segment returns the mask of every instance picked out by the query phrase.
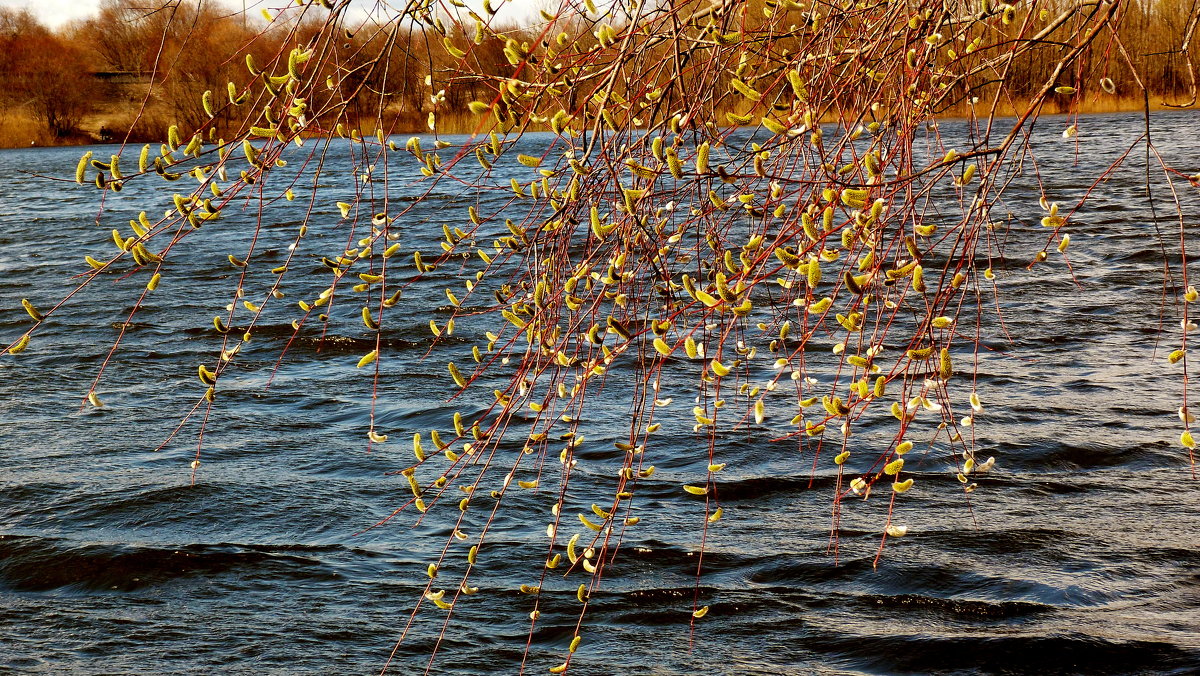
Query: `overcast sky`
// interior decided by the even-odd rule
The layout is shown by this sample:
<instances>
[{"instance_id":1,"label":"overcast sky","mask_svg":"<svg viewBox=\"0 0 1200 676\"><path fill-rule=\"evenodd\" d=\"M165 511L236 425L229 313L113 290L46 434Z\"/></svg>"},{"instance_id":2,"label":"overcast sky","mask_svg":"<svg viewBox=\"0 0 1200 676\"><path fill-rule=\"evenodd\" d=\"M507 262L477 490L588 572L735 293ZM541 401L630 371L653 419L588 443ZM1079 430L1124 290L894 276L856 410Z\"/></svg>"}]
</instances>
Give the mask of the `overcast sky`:
<instances>
[{"instance_id":1,"label":"overcast sky","mask_svg":"<svg viewBox=\"0 0 1200 676\"><path fill-rule=\"evenodd\" d=\"M101 0L0 0L0 7L6 7L30 10L43 24L56 28L72 20L89 18L97 13ZM264 7L288 6L292 0L246 0L247 10L256 14ZM242 6L242 0L221 0L222 3L233 9L240 10ZM162 0L147 0L144 4L151 5Z\"/></svg>"},{"instance_id":2,"label":"overcast sky","mask_svg":"<svg viewBox=\"0 0 1200 676\"><path fill-rule=\"evenodd\" d=\"M0 6L12 8L27 8L43 23L52 27L56 27L70 20L91 17L97 10L100 0L0 0Z\"/></svg>"},{"instance_id":3,"label":"overcast sky","mask_svg":"<svg viewBox=\"0 0 1200 676\"><path fill-rule=\"evenodd\" d=\"M72 20L88 18L95 15L100 4L100 0L0 0L0 7L19 8L27 8L45 25L56 28ZM250 13L258 15L263 8L276 8L291 5L291 0L245 0L245 5ZM523 8L534 7L532 0L511 0L503 4L502 14L514 12L513 16L520 18L528 10ZM220 0L226 5L235 10L240 10L243 4L243 0ZM367 0L359 0L355 3L362 12L376 3ZM479 6L483 0L468 0L468 5ZM147 0L147 5L161 0ZM404 3L390 3L401 7Z\"/></svg>"}]
</instances>

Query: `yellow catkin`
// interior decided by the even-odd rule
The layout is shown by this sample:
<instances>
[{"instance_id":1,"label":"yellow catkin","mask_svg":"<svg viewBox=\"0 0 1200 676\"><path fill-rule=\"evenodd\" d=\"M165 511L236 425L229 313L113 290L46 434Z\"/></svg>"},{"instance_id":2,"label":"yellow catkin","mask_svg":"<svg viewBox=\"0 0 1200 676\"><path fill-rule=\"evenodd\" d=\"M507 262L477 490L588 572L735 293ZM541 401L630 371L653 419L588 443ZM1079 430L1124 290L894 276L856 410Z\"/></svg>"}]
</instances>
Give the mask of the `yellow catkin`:
<instances>
[{"instance_id":1,"label":"yellow catkin","mask_svg":"<svg viewBox=\"0 0 1200 676\"><path fill-rule=\"evenodd\" d=\"M86 169L90 162L93 155L93 151L88 151L83 154L78 163L75 176L76 182L81 185L85 182Z\"/></svg>"},{"instance_id":2,"label":"yellow catkin","mask_svg":"<svg viewBox=\"0 0 1200 676\"><path fill-rule=\"evenodd\" d=\"M939 355L939 377L945 380L953 376L953 367L949 350L946 348L941 348Z\"/></svg>"},{"instance_id":3,"label":"yellow catkin","mask_svg":"<svg viewBox=\"0 0 1200 676\"><path fill-rule=\"evenodd\" d=\"M30 341L30 336L28 333L24 335L8 349L8 354L17 354L25 350Z\"/></svg>"}]
</instances>

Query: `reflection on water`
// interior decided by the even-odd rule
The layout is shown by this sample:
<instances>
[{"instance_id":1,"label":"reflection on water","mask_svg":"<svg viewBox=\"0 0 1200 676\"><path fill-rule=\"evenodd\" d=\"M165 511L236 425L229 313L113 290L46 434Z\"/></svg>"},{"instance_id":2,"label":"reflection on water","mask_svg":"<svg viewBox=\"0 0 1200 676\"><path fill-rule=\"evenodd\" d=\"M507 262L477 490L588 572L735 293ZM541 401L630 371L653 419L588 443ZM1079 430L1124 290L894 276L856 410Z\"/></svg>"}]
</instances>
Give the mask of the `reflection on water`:
<instances>
[{"instance_id":1,"label":"reflection on water","mask_svg":"<svg viewBox=\"0 0 1200 676\"><path fill-rule=\"evenodd\" d=\"M872 567L886 501L853 504L842 517L838 566L827 552L833 484L828 474L811 475L811 457L758 431L722 438L724 520L708 534L698 594L711 613L689 632L702 504L679 499L678 488L708 462L683 424L691 403L676 405L680 431L646 453L661 472L639 487L640 526L629 531L591 604L584 642L572 664L581 673L1190 673L1200 668L1200 499L1175 440L1180 386L1160 341L1178 324L1178 309L1162 302L1162 254L1136 162L1113 174L1071 224L1073 277L1059 262L1030 274L1015 264L1000 277L1007 333L985 316L977 383L988 408L976 429L978 448L999 464L968 502L958 489L946 454L911 455L921 486L901 508L911 532ZM275 371L278 353L291 335L289 303L271 310L223 384L220 405L207 431L199 484L188 487L197 426L190 424L165 450L153 451L201 394L194 365L213 360L219 344L208 320L230 301L227 254L256 214L249 210L198 232L131 325L101 388L102 410L79 404L130 308L131 289L145 280L107 276L74 298L20 359L0 357L0 671L143 673L269 670L368 673L381 667L424 584L424 568L443 542L450 523L435 510L418 526L409 515L356 535L400 504L408 486L389 472L407 463L408 446L394 442L365 454L370 381L353 365L368 343L347 302L334 336L303 332ZM108 247L109 230L143 209L148 187L110 196L103 223L96 224L95 191L20 176L19 170L67 175L79 150L0 151L0 297L0 339L11 340L28 324L18 301L28 296L45 306L71 289L84 255ZM494 525L475 597L459 606L438 657L439 672L512 672L521 664L533 600L514 591L538 569L550 496L527 491L513 497ZM425 317L413 316L388 329L376 424L395 440L447 426L454 410L481 412L484 399L447 402L444 361L467 341L431 348ZM1080 157L1051 157L1062 142L1058 120L1045 118L1034 133L1042 180L1058 201L1071 204L1139 131L1140 117L1114 114L1082 121ZM558 661L575 630L574 582L550 579L528 664L539 671ZM625 406L617 395L590 411L580 471L606 475ZM435 250L443 221L456 217L468 200L449 187L406 217L406 235ZM1168 162L1192 169L1200 151L1193 113L1156 117L1158 143ZM255 254L258 261L282 261L306 207L299 202L272 211ZM397 659L402 674L424 666L442 617L426 604ZM346 242L332 198L313 218L313 255ZM312 259L314 274L288 279L289 302L321 288L320 263ZM1004 207L1027 222L1036 209L1036 192L1009 191ZM449 316L440 284L411 289L410 299ZM333 158L324 177L334 191L350 173L346 158ZM1192 189L1182 196L1189 232L1200 202ZM464 338L489 327L459 321ZM962 134L962 124L942 123L942 135ZM1032 229L1010 232L1012 248Z\"/></svg>"}]
</instances>

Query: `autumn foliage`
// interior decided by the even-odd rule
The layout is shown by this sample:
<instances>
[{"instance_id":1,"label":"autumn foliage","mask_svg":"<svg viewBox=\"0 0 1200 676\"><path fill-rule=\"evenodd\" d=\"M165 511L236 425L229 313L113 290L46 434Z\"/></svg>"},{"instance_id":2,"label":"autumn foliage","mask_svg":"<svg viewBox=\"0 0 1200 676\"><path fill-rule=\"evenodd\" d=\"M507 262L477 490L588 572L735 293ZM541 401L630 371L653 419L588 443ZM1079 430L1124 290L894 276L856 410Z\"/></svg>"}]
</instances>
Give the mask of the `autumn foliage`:
<instances>
[{"instance_id":1,"label":"autumn foliage","mask_svg":"<svg viewBox=\"0 0 1200 676\"><path fill-rule=\"evenodd\" d=\"M318 35L321 22L293 7L268 25L260 15L245 16L217 2L143 2L139 0L105 0L97 17L51 32L27 12L0 8L0 58L9 65L0 75L1 119L35 121L40 142L52 143L97 136L102 128L116 139L156 140L172 123L191 131L208 121L194 92L223 92L228 82L243 84L245 55L265 61L280 53L284 41ZM507 76L503 39L487 34L475 45L473 32L433 13L428 24L403 22L353 29L330 44L322 67L340 74L338 96L348 103L347 115L363 129L422 130L434 104L423 90L426 77L437 81L452 111L481 96L485 79ZM1081 90L1075 107L1092 110L1138 107L1143 90L1153 98L1150 105L1190 104L1195 83L1188 52L1194 21L1184 0L1161 0L1121 6L1111 32L1100 36L1060 79ZM1036 83L1054 63L1054 51L1029 46L1016 52L1004 72L976 73L962 82L971 88L952 92L933 113L965 115L971 96L987 95L1001 76L1006 83L1004 109L1015 110L1035 92ZM664 69L676 44L662 41L646 50L646 67L662 85L672 76ZM545 39L541 19L535 16L524 27L495 25L504 36L531 45ZM441 21L449 28L444 40L470 51L466 64L460 64L443 49L443 36L431 30L433 21ZM245 111L223 109L215 125L222 133L244 122ZM1028 37L1030 31L1017 23L989 27L990 36ZM747 6L748 28L761 21L761 10L774 4L757 0ZM1059 13L1066 2L1038 2L1030 15ZM1050 44L1069 38L1070 25L1041 37ZM684 87L704 84L698 73L683 69ZM572 38L581 48L596 38L585 31ZM1105 92L1097 84L1104 76L1121 85ZM0 136L0 143L25 146L29 141ZM776 49L800 48L783 39Z\"/></svg>"}]
</instances>

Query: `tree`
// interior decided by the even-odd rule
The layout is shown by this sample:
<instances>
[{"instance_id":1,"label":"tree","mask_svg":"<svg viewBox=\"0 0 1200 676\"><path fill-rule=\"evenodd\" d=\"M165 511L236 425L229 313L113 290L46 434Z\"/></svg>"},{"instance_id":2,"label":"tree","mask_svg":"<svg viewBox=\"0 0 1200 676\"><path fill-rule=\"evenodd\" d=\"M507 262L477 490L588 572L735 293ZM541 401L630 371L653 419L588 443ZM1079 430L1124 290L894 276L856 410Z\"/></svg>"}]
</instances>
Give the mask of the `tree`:
<instances>
[{"instance_id":1,"label":"tree","mask_svg":"<svg viewBox=\"0 0 1200 676\"><path fill-rule=\"evenodd\" d=\"M176 133L138 176L113 176L111 165L82 158L76 178L106 190L159 175L178 180L183 162L201 184L175 196L165 217L116 234L117 249L91 261L83 285L112 269L155 287L165 259L185 255L190 233L249 201L262 207L293 196L291 177L278 178L284 150L315 134L321 142L307 159L317 168L337 136L354 144L357 193L336 206L354 236L323 256L324 290L300 301L292 328L329 327L328 306L349 296L374 342L356 361L378 379L390 324L428 311L405 305L404 289L432 282L439 267L459 266L461 279L443 290L451 315L430 317L431 341L452 346L456 321L491 321L485 340L446 365L446 397L482 396L484 413L453 418L453 433L415 436L412 459L393 468L413 491L387 519L420 520L435 509L447 523L444 555L430 563L414 608L434 604L448 623L468 600L494 517L514 492L548 488L555 497L550 528L539 522L524 542L533 553L531 635L544 607L578 615L580 628L625 530L637 527L636 495L655 472L655 436L671 400L658 392L665 374L689 374L695 403L688 421L709 470L662 500L703 500L694 528L700 540L722 525L723 432L760 429L769 415L792 422L781 442L831 474L833 523L873 491L890 501L878 528L878 555L908 528L892 515L918 480L904 465L913 443L944 443L962 497L983 486L994 459L977 457L971 430L982 405L970 377L981 334L959 325L959 315L989 316L1004 224L994 215L1006 199L1041 202L1037 234L1008 245L1006 256L1035 272L1070 256L1068 230L1079 204L1059 206L1050 195L1011 195L1011 178L1034 153L1026 133L1048 104L1077 110L1084 90L1075 75L1102 36L1120 46L1121 1L1099 0L1040 6L951 3L805 4L785 1L561 6L528 30L501 27L490 4L461 18L418 5L386 25L347 26L347 3L310 3L301 10L320 29L301 37L295 20L276 54L247 64L251 83L203 106L208 116L253 101L245 125L222 147L205 146L206 120L186 146ZM293 264L253 260L257 223L229 263L272 281L256 288L237 277L227 311L213 320L222 359L201 366L197 411L219 406L223 379ZM386 76L420 42L427 44L429 124L437 137L442 120L466 117L476 133L462 146L413 137L404 147L356 129L361 116L381 120L390 95L412 84ZM390 188L415 182L432 192L465 185L471 208L446 224L437 250L405 249L403 226L412 204L394 199ZM617 370L626 369L627 431L602 471L576 472L590 403ZM926 149L918 139L944 113L963 110L980 130L966 147ZM518 153L510 147L524 132L548 130L542 155ZM567 570L571 595L542 594L550 568ZM854 435L868 420L887 431L860 448ZM689 612L700 622L710 609L699 601L703 555ZM374 417L362 436L367 449L387 441ZM1191 455L1191 415L1184 405L1181 443ZM555 673L567 670L582 634L576 634ZM313 188L313 210L337 199ZM1088 83L1105 91L1116 87L1107 74ZM483 511L470 537L459 527ZM34 327L7 350L25 350ZM304 244L308 220L297 230L294 250ZM1181 300L1196 301L1195 289L1180 289ZM1014 119L1001 118L1002 104L1018 111ZM346 64L346 49L368 57ZM404 41L409 21L422 26ZM87 396L96 404L99 378Z\"/></svg>"},{"instance_id":2,"label":"tree","mask_svg":"<svg viewBox=\"0 0 1200 676\"><path fill-rule=\"evenodd\" d=\"M99 14L85 23L83 34L107 68L116 71L139 73L146 71L153 66L158 44L162 37L162 31L157 31L152 18L155 13L170 13L171 7L155 7L139 0L102 0Z\"/></svg>"},{"instance_id":3,"label":"tree","mask_svg":"<svg viewBox=\"0 0 1200 676\"><path fill-rule=\"evenodd\" d=\"M7 65L0 77L0 83L10 104L29 109L53 136L62 137L75 132L83 118L94 108L97 89L83 51L74 45L55 36L34 20L27 10L17 13L10 10L0 10L0 53L6 56Z\"/></svg>"}]
</instances>

